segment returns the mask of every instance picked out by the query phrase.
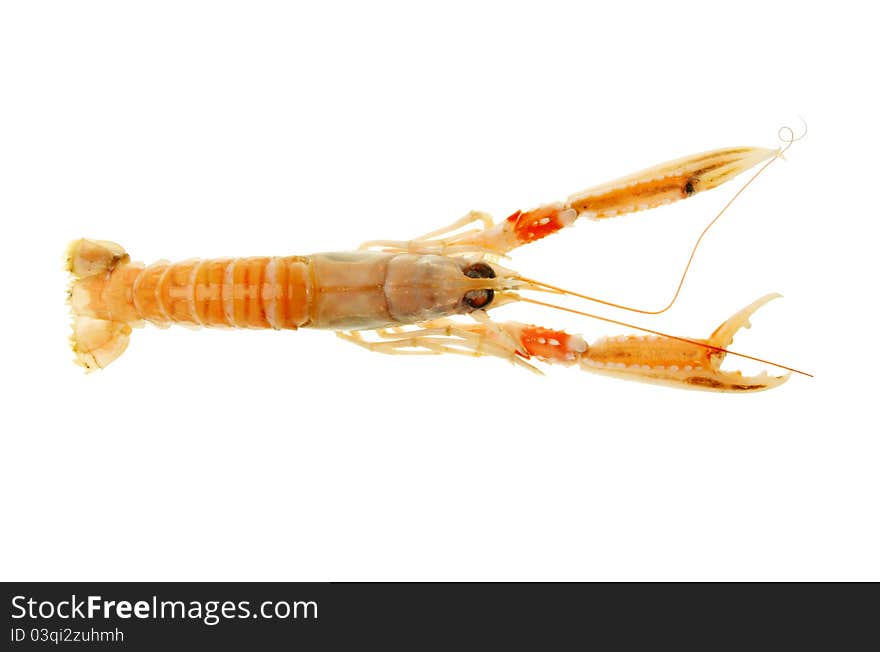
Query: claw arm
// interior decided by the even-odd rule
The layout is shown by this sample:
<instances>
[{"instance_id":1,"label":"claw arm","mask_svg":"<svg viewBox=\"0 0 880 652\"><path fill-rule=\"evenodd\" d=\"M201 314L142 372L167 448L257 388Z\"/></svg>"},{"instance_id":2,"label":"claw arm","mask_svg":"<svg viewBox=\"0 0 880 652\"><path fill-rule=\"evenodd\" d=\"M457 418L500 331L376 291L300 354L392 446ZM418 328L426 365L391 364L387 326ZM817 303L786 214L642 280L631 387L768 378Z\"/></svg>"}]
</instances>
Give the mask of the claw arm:
<instances>
[{"instance_id":1,"label":"claw arm","mask_svg":"<svg viewBox=\"0 0 880 652\"><path fill-rule=\"evenodd\" d=\"M724 349L732 343L734 334L741 328L749 328L749 317L759 308L780 295L770 293L737 312L717 328L708 339L680 340L666 337L629 335L601 339L590 345L565 333L528 325L508 323L501 326L521 342L530 355L548 363L577 364L584 370L625 379L667 385L680 388L727 392L751 392L769 389L783 384L791 375L772 376L764 372L756 376L744 376L740 371L724 371L720 368L726 354L718 348Z\"/></svg>"},{"instance_id":2,"label":"claw arm","mask_svg":"<svg viewBox=\"0 0 880 652\"><path fill-rule=\"evenodd\" d=\"M366 242L365 246L399 250L441 253L481 252L503 255L518 247L543 238L571 225L580 217L598 220L656 207L690 197L700 192L714 188L758 164L780 154L778 150L750 147L739 147L710 151L663 163L636 173L573 195L565 201L546 205L530 211L517 211L501 222L493 225L487 215L474 212L445 228L407 242L382 241ZM459 227L480 220L485 228L452 234Z\"/></svg>"},{"instance_id":3,"label":"claw arm","mask_svg":"<svg viewBox=\"0 0 880 652\"><path fill-rule=\"evenodd\" d=\"M503 222L480 233L475 242L488 249L505 253L519 246L536 241L574 223L577 218L584 217L597 220L649 209L690 197L700 192L714 188L765 160L777 155L778 150L749 147L738 147L711 151L667 162L571 196L563 203L550 204L528 212L516 212Z\"/></svg>"}]
</instances>

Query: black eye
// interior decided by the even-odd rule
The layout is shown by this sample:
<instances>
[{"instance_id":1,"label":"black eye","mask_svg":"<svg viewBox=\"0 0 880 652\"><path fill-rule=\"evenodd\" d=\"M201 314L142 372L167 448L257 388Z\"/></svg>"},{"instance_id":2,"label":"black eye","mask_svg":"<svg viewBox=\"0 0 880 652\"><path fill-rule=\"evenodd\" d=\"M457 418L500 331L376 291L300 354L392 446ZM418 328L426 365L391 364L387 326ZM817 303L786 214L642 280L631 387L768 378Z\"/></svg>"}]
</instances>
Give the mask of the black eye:
<instances>
[{"instance_id":1,"label":"black eye","mask_svg":"<svg viewBox=\"0 0 880 652\"><path fill-rule=\"evenodd\" d=\"M492 268L487 264L483 262L477 262L466 267L462 270L465 276L472 278L496 278L496 274Z\"/></svg>"},{"instance_id":2,"label":"black eye","mask_svg":"<svg viewBox=\"0 0 880 652\"><path fill-rule=\"evenodd\" d=\"M494 290L490 289L469 290L464 296L463 301L469 307L475 310L484 308L490 304L494 297ZM465 276L472 278L495 278L496 274L490 265L483 262L478 262L469 265L462 270Z\"/></svg>"},{"instance_id":3,"label":"black eye","mask_svg":"<svg viewBox=\"0 0 880 652\"><path fill-rule=\"evenodd\" d=\"M484 308L490 304L494 296L494 290L490 289L479 289L477 290L468 291L464 296L463 300L466 305L475 310Z\"/></svg>"}]
</instances>

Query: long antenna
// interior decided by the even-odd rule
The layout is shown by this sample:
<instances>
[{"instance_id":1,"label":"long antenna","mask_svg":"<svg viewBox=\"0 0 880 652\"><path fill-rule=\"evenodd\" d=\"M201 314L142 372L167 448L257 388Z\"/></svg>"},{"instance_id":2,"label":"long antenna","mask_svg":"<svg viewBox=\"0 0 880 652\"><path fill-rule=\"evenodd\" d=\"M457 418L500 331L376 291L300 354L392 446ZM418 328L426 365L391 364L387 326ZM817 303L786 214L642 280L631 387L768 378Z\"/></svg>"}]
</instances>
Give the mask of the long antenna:
<instances>
[{"instance_id":1,"label":"long antenna","mask_svg":"<svg viewBox=\"0 0 880 652\"><path fill-rule=\"evenodd\" d=\"M655 335L687 343L718 352L736 356L783 369L812 378L812 374L775 362L712 345L707 343L683 337L671 335L663 332L639 326L633 324L570 308L520 296L516 296L517 300L592 318Z\"/></svg>"},{"instance_id":2,"label":"long antenna","mask_svg":"<svg viewBox=\"0 0 880 652\"><path fill-rule=\"evenodd\" d=\"M689 270L699 247L704 237L711 228L746 189L759 176L772 164L783 156L793 143L805 137L807 132L807 124L801 119L804 124L804 130L799 136L795 136L793 131L789 126L784 126L779 129L777 136L784 144L772 159L763 164L730 199L700 233L693 246L673 296L663 308L656 310L646 310L620 304L569 290L533 279L517 275L518 279L554 292L580 298L611 307L642 314L653 315L660 314L669 310L679 297Z\"/></svg>"}]
</instances>

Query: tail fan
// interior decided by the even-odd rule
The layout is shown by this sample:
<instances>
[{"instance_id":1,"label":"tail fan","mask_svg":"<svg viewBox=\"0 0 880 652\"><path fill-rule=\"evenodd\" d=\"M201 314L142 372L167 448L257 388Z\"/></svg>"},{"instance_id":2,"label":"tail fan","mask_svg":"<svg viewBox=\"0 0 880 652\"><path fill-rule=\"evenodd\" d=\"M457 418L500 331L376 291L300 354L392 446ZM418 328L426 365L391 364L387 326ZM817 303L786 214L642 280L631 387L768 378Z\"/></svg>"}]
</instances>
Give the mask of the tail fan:
<instances>
[{"instance_id":1,"label":"tail fan","mask_svg":"<svg viewBox=\"0 0 880 652\"><path fill-rule=\"evenodd\" d=\"M66 269L73 277L69 293L69 302L73 318L73 332L70 340L78 363L89 372L105 367L124 352L128 344L132 326L126 321L116 321L106 318L110 315L104 295L109 283L113 270L130 262L128 254L117 244L106 241L81 239L71 243L68 248L65 263Z\"/></svg>"}]
</instances>

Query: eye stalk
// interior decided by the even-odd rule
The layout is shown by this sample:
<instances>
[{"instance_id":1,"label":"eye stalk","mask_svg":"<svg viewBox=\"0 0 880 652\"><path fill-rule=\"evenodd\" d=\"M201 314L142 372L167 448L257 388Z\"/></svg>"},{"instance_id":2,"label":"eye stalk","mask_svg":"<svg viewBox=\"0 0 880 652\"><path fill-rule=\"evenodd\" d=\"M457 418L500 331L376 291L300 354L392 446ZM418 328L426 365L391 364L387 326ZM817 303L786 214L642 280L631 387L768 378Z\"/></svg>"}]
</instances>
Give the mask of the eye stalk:
<instances>
[{"instance_id":1,"label":"eye stalk","mask_svg":"<svg viewBox=\"0 0 880 652\"><path fill-rule=\"evenodd\" d=\"M463 298L464 304L474 310L484 309L491 303L494 297L494 290L490 288L467 291ZM466 266L462 271L465 276L478 279L485 278L496 278L496 273L488 263L478 262Z\"/></svg>"}]
</instances>

